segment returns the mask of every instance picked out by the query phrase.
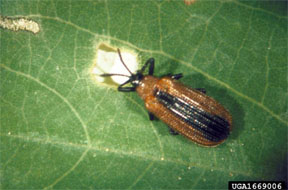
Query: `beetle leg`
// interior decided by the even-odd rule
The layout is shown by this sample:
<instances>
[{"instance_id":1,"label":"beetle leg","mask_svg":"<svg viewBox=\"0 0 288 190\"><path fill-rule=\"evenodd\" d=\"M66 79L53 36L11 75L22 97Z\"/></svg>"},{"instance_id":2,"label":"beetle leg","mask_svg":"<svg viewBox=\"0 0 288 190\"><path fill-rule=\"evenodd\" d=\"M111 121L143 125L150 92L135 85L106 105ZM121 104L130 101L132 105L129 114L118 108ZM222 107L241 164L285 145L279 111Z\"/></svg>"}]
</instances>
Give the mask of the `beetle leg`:
<instances>
[{"instance_id":1,"label":"beetle leg","mask_svg":"<svg viewBox=\"0 0 288 190\"><path fill-rule=\"evenodd\" d=\"M155 119L155 116L150 112L148 112L149 118L151 121Z\"/></svg>"},{"instance_id":2,"label":"beetle leg","mask_svg":"<svg viewBox=\"0 0 288 190\"><path fill-rule=\"evenodd\" d=\"M180 134L171 128L169 128L169 131L171 135L178 135Z\"/></svg>"},{"instance_id":3,"label":"beetle leg","mask_svg":"<svg viewBox=\"0 0 288 190\"><path fill-rule=\"evenodd\" d=\"M177 73L179 74L175 74L170 77L173 79L174 79L178 80L183 77L183 74L181 73Z\"/></svg>"},{"instance_id":4,"label":"beetle leg","mask_svg":"<svg viewBox=\"0 0 288 190\"><path fill-rule=\"evenodd\" d=\"M118 90L118 91L123 92L132 92L136 90L134 87L120 87L119 85Z\"/></svg>"},{"instance_id":5,"label":"beetle leg","mask_svg":"<svg viewBox=\"0 0 288 190\"><path fill-rule=\"evenodd\" d=\"M182 73L174 74L174 75L171 73L169 73L163 76L163 77L167 76L165 77L171 77L173 79L178 80L183 77L183 74Z\"/></svg>"},{"instance_id":6,"label":"beetle leg","mask_svg":"<svg viewBox=\"0 0 288 190\"><path fill-rule=\"evenodd\" d=\"M131 92L136 90L136 88L134 87L123 87L123 86L131 81L131 79L128 80L122 84L118 86L118 91L125 92Z\"/></svg>"},{"instance_id":7,"label":"beetle leg","mask_svg":"<svg viewBox=\"0 0 288 190\"><path fill-rule=\"evenodd\" d=\"M197 90L203 93L204 94L206 94L206 89L202 88L194 88Z\"/></svg>"},{"instance_id":8,"label":"beetle leg","mask_svg":"<svg viewBox=\"0 0 288 190\"><path fill-rule=\"evenodd\" d=\"M148 65L149 65L149 69L148 73L149 75L153 75L154 71L154 62L155 62L154 58L150 58L150 60L149 58L141 69L140 71L142 74Z\"/></svg>"}]
</instances>

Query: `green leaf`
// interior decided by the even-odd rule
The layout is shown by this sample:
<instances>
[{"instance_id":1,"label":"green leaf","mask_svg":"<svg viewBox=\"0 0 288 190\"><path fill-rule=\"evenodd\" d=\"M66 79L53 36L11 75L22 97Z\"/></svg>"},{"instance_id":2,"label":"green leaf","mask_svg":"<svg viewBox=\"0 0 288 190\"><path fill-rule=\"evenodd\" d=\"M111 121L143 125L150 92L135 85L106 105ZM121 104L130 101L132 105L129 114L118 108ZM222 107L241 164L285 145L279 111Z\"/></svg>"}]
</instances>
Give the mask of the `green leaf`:
<instances>
[{"instance_id":1,"label":"green leaf","mask_svg":"<svg viewBox=\"0 0 288 190\"><path fill-rule=\"evenodd\" d=\"M35 34L28 31L1 29L1 156L1 188L8 189L54 188L59 189L127 189L154 189L158 188L169 189L227 189L228 181L237 180L287 180L287 5L285 1L197 1L188 7L183 1L100 1L10 1L0 0L1 15L14 19L23 17L39 24L41 30ZM142 64L151 56L156 60L155 72L158 77L166 73L183 73L185 77L181 81L188 86L206 89L208 94L225 106L233 115L233 131L225 143L215 147L208 148L197 145L181 136L171 136L166 125L160 121L150 122L144 105L136 93L118 93L115 86L96 82L92 73L97 45L102 43L122 49L127 49L138 53Z\"/></svg>"}]
</instances>

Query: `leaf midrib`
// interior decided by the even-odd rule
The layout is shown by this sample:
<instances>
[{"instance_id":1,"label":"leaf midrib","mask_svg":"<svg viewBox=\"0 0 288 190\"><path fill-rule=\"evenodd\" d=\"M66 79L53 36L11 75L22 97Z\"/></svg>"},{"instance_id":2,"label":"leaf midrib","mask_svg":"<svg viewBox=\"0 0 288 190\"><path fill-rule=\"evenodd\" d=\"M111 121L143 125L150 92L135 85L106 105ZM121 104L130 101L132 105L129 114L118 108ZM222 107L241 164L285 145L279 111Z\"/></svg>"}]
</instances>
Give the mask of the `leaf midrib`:
<instances>
[{"instance_id":1,"label":"leaf midrib","mask_svg":"<svg viewBox=\"0 0 288 190\"><path fill-rule=\"evenodd\" d=\"M192 164L189 162L184 161L180 161L179 159L175 160L170 158L163 158L159 157L151 156L151 154L145 154L146 152L125 151L121 150L113 149L109 147L97 147L92 145L90 146L87 144L81 144L71 143L56 141L52 141L48 139L43 138L39 138L32 136L28 136L27 134L23 135L17 135L9 134L11 135L4 134L0 134L1 137L13 138L14 139L19 139L25 142L41 144L46 145L50 145L57 146L63 148L72 148L76 150L87 151L94 151L99 152L102 154L113 154L118 156L121 157L125 156L135 158L146 161L149 160L152 162L166 163L170 163L181 166L197 167L209 171L211 170L211 166L206 164L201 164L193 162ZM228 168L222 168L214 166L213 165L213 170L216 171L236 174L248 177L256 178L261 176L256 175L256 173L252 173L245 171L232 170Z\"/></svg>"}]
</instances>

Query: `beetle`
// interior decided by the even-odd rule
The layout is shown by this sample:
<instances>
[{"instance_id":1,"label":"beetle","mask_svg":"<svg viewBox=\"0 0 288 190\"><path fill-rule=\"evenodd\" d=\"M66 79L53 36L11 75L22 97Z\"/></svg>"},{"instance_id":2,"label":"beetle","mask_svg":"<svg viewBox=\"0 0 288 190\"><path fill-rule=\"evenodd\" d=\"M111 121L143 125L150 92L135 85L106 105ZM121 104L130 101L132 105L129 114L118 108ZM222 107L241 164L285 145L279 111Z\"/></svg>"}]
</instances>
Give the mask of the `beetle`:
<instances>
[{"instance_id":1,"label":"beetle","mask_svg":"<svg viewBox=\"0 0 288 190\"><path fill-rule=\"evenodd\" d=\"M130 74L130 75L106 73L99 76L106 77L117 75L120 76L128 77L128 80L118 86L118 91L123 92L131 92L136 91L140 97L144 100L146 109L148 110L150 120L154 120L155 117L161 120L170 127L170 133L175 135L180 134L201 145L210 147L223 143L232 129L232 117L228 111L220 104L212 98L206 95L206 92L204 88L195 89L188 87L177 81L184 76L182 73L176 74L168 74L160 78L153 76L154 70L154 58L148 59L142 68L135 73L132 73L126 65L123 60L119 49L117 49L121 62ZM144 76L144 72L149 65L148 74ZM130 83L132 86L124 86Z\"/></svg>"}]
</instances>

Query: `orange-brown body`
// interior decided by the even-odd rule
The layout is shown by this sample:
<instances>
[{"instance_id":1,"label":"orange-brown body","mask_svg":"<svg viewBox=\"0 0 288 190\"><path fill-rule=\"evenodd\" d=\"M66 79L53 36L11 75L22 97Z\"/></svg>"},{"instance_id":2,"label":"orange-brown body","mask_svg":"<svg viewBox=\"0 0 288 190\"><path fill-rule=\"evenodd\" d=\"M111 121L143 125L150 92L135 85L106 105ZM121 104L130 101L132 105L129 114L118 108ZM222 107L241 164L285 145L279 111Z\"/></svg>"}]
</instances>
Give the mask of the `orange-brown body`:
<instances>
[{"instance_id":1,"label":"orange-brown body","mask_svg":"<svg viewBox=\"0 0 288 190\"><path fill-rule=\"evenodd\" d=\"M179 82L177 80L183 77L182 73L174 74L175 75L169 74L165 77L159 78L153 76L154 70L154 58L148 59L141 69L134 73L131 72L124 62L119 49L117 49L120 59L124 66L130 74L130 75L111 73L102 74L101 76L105 77L118 75L121 76L128 77L128 80L122 84L118 86L118 91L123 92L131 92L136 91L144 101L151 121L155 116L168 125L172 134L180 133L189 139L201 145L208 146L215 146L223 142L228 136L231 130L232 122L232 117L226 109L212 98L207 96L204 89L193 89L185 86ZM148 74L146 75L142 74L148 66ZM129 83L132 85L130 86L124 86Z\"/></svg>"},{"instance_id":2,"label":"orange-brown body","mask_svg":"<svg viewBox=\"0 0 288 190\"><path fill-rule=\"evenodd\" d=\"M159 78L149 75L145 75L138 86L137 86L136 90L140 97L144 100L146 109L151 113L161 120L174 130L178 132L186 137L191 140L199 144L206 146L215 146L223 142L225 139L217 142L208 140L205 138L205 134L197 130L186 122L180 119L162 104L158 100L155 96L155 91L159 90L167 93L175 97L177 97L183 100L189 104L194 106L212 115L218 116L226 120L229 124L229 128L230 132L232 128L232 118L230 114L222 105L217 102L212 98L197 90L185 86L181 83L174 79L168 76L166 77Z\"/></svg>"}]
</instances>

